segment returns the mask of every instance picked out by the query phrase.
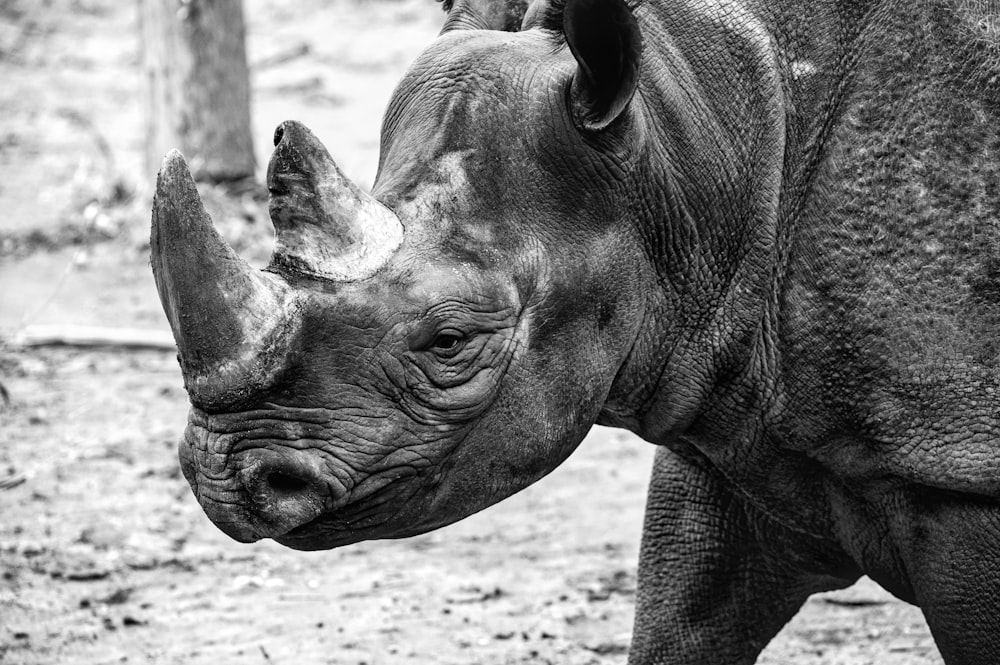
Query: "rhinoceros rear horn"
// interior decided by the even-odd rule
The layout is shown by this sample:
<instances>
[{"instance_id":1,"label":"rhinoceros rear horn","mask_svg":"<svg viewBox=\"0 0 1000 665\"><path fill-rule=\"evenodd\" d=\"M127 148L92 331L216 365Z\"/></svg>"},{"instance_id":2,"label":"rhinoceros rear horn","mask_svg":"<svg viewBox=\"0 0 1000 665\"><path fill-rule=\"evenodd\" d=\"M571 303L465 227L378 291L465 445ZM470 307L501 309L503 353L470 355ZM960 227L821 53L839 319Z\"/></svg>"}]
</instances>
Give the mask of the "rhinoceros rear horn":
<instances>
[{"instance_id":1,"label":"rhinoceros rear horn","mask_svg":"<svg viewBox=\"0 0 1000 665\"><path fill-rule=\"evenodd\" d=\"M528 7L528 0L444 0L443 4L448 16L441 32L464 29L496 30L514 32L519 30Z\"/></svg>"},{"instance_id":2,"label":"rhinoceros rear horn","mask_svg":"<svg viewBox=\"0 0 1000 665\"><path fill-rule=\"evenodd\" d=\"M573 78L571 97L573 112L577 123L582 129L595 131L603 129L613 122L627 106L637 88L642 47L641 33L637 22L624 0L567 0L563 16L563 29L568 45L579 66Z\"/></svg>"},{"instance_id":3,"label":"rhinoceros rear horn","mask_svg":"<svg viewBox=\"0 0 1000 665\"><path fill-rule=\"evenodd\" d=\"M151 237L151 261L157 290L177 344L186 387L193 402L209 407L232 401L266 384L283 356L282 339L294 323L292 295L287 285L275 276L255 270L239 257L218 233L204 207L183 157L175 149L165 157L159 173L153 207Z\"/></svg>"},{"instance_id":4,"label":"rhinoceros rear horn","mask_svg":"<svg viewBox=\"0 0 1000 665\"><path fill-rule=\"evenodd\" d=\"M275 133L275 150L269 163L267 179L270 196L270 213L276 232L276 242L271 267L292 270L312 276L337 281L353 281L369 277L379 270L403 241L403 227L395 214L351 182L339 169L322 143L302 123L287 121L278 127Z\"/></svg>"}]
</instances>

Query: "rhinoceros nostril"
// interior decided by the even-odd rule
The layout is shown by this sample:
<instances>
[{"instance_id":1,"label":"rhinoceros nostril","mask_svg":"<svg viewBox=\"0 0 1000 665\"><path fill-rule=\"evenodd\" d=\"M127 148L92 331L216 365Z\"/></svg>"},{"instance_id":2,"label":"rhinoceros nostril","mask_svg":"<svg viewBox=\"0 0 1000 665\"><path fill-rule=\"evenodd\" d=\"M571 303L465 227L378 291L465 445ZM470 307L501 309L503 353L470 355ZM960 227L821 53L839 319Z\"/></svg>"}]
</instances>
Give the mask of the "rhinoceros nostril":
<instances>
[{"instance_id":1,"label":"rhinoceros nostril","mask_svg":"<svg viewBox=\"0 0 1000 665\"><path fill-rule=\"evenodd\" d=\"M330 496L329 486L323 480L322 468L314 455L304 451L288 450L256 450L249 453L245 460L246 466L239 474L247 493L246 508L254 521L256 532L263 537L276 537L311 521L322 514Z\"/></svg>"},{"instance_id":2,"label":"rhinoceros nostril","mask_svg":"<svg viewBox=\"0 0 1000 665\"><path fill-rule=\"evenodd\" d=\"M283 138L284 130L284 125L282 124L277 126L274 132L273 141L274 146L277 146Z\"/></svg>"},{"instance_id":3,"label":"rhinoceros nostril","mask_svg":"<svg viewBox=\"0 0 1000 665\"><path fill-rule=\"evenodd\" d=\"M308 488L309 483L304 479L283 473L274 472L267 475L267 483L270 488L278 492L287 494L301 492Z\"/></svg>"}]
</instances>

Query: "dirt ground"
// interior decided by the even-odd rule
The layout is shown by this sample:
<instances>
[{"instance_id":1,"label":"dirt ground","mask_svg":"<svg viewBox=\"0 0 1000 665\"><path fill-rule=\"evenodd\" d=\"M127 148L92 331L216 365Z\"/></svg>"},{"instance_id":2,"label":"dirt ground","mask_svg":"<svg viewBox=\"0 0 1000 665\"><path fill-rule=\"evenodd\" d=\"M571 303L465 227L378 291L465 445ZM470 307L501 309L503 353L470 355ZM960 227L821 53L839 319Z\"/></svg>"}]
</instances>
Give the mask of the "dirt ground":
<instances>
[{"instance_id":1,"label":"dirt ground","mask_svg":"<svg viewBox=\"0 0 1000 665\"><path fill-rule=\"evenodd\" d=\"M448 528L414 539L365 543L329 552L299 553L268 543L241 546L208 523L179 473L174 446L185 421L186 400L176 362L171 352L114 349L20 348L16 338L37 324L116 326L166 331L147 263L148 205L153 174L142 172L142 120L135 3L106 0L2 0L0 9L0 424L0 663L237 663L620 664L626 661L635 589L635 566L651 447L623 432L597 428L574 456L551 476L512 499ZM442 13L432 0L246 0L249 57L253 70L254 118L259 164L266 165L272 128L285 118L301 119L321 137L350 176L367 185L375 173L380 115L398 76L440 27ZM816 665L929 665L941 662L919 612L865 581L848 590L814 597L765 652L761 663ZM218 192L205 192L218 203L216 221L238 247L261 263L268 254L269 233L253 196L227 202Z\"/></svg>"}]
</instances>

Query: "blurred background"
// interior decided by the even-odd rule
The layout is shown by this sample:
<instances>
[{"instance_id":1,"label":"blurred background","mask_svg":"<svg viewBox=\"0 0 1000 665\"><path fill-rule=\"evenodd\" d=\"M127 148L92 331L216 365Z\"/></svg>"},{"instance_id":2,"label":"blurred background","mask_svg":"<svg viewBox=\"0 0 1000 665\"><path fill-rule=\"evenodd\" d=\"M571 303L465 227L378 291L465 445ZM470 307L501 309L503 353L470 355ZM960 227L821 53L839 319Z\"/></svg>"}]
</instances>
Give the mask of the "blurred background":
<instances>
[{"instance_id":1,"label":"blurred background","mask_svg":"<svg viewBox=\"0 0 1000 665\"><path fill-rule=\"evenodd\" d=\"M272 245L263 182L274 127L285 119L300 119L322 139L346 174L367 188L375 175L382 110L405 67L439 31L444 15L433 0L135 0L0 0L0 663L317 663L373 665L388 663L500 663L621 664L626 661L645 488L653 448L624 432L597 428L567 464L525 492L461 523L412 540L365 543L329 552L298 553L270 543L239 546L206 520L177 469L175 446L186 419L186 396L148 266L149 211L156 167L168 147L181 147L200 179L199 188L221 232L252 264L265 265ZM920 614L864 581L850 590L816 597L765 653L762 663L924 665L940 662ZM218 45L226 85L192 54L192 44ZM240 45L238 22L245 24L245 52Z\"/></svg>"}]
</instances>

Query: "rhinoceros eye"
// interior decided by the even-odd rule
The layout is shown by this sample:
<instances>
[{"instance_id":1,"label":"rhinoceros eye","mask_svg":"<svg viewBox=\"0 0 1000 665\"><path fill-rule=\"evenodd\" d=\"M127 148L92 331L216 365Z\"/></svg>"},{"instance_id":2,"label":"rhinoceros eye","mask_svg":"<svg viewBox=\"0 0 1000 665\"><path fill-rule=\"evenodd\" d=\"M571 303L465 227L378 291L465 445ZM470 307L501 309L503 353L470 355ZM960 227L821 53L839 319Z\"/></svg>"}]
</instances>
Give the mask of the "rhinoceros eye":
<instances>
[{"instance_id":1,"label":"rhinoceros eye","mask_svg":"<svg viewBox=\"0 0 1000 665\"><path fill-rule=\"evenodd\" d=\"M436 334L431 345L431 350L437 354L444 357L451 357L457 354L464 345L466 339L464 334L456 330L450 329L440 331Z\"/></svg>"}]
</instances>

